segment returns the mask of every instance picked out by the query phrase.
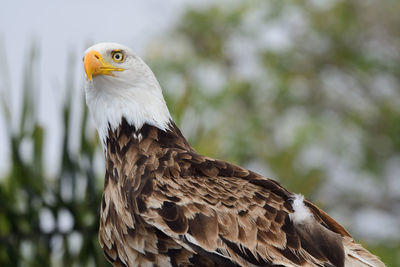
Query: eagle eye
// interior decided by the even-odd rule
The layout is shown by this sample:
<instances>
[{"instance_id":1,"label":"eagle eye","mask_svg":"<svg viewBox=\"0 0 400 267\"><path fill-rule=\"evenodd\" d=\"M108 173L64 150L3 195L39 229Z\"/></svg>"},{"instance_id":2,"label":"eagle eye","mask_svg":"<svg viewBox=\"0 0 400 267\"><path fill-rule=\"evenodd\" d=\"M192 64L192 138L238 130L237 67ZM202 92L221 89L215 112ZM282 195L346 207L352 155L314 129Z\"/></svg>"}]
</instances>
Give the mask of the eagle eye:
<instances>
[{"instance_id":1,"label":"eagle eye","mask_svg":"<svg viewBox=\"0 0 400 267\"><path fill-rule=\"evenodd\" d=\"M112 52L112 58L114 62L121 63L125 60L125 56L123 52L119 50L115 50L113 51Z\"/></svg>"}]
</instances>

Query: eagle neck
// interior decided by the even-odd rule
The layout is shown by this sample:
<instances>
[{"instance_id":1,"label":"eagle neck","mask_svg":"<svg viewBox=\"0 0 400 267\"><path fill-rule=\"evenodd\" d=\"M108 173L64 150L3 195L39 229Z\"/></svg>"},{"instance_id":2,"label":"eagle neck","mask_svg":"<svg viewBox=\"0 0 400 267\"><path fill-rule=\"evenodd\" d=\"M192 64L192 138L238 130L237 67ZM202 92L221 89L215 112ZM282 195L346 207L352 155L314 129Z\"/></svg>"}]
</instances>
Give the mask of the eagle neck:
<instances>
[{"instance_id":1,"label":"eagle neck","mask_svg":"<svg viewBox=\"0 0 400 267\"><path fill-rule=\"evenodd\" d=\"M106 157L112 154L118 154L119 158L124 158L127 151L132 149L147 155L157 154L160 150L177 148L190 151L194 151L193 149L186 140L177 126L172 120L169 121L167 129L164 130L146 123L138 130L135 125L131 124L124 118L122 118L121 123L117 128L113 129L110 126L105 144L105 151Z\"/></svg>"}]
</instances>

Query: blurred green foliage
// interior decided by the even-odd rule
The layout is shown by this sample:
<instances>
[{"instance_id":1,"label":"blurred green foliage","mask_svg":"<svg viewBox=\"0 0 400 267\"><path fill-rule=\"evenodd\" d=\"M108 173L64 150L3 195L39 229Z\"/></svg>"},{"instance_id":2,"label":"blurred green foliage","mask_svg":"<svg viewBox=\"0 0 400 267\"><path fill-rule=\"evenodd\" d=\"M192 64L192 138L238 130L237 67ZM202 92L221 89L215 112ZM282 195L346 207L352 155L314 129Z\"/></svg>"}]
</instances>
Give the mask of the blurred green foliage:
<instances>
[{"instance_id":1,"label":"blurred green foliage","mask_svg":"<svg viewBox=\"0 0 400 267\"><path fill-rule=\"evenodd\" d=\"M393 188L388 168L400 160L400 24L399 1L333 1L246 1L233 4L224 3L190 9L184 13L175 28L150 44L146 53L147 61L159 79L172 115L191 143L200 153L234 162L279 180L288 189L304 194L329 212L356 216L358 211L370 206L393 216L399 207L400 200ZM39 57L38 50L33 45L30 55L26 60L23 78L23 110L18 131L8 130L11 165L6 176L1 178L0 189L0 266L107 266L97 240L99 208L103 177L96 176L95 159L101 152L95 133L87 127L88 116L86 108L81 115L78 152L70 149L71 117L73 113L72 95L68 93L62 109L63 140L61 150L61 165L55 178L48 175L43 150L46 143L46 130L37 122L38 103L34 97L38 84L34 77L34 67ZM397 231L391 239L368 242L375 237L356 236L365 246L381 257L388 266L400 266L400 237ZM71 54L65 87L73 93L75 56ZM8 125L12 125L10 113L3 98L3 114ZM60 226L67 216L73 219L70 227ZM350 218L345 222L350 228L354 224ZM342 175L345 182L334 178Z\"/></svg>"},{"instance_id":2,"label":"blurred green foliage","mask_svg":"<svg viewBox=\"0 0 400 267\"><path fill-rule=\"evenodd\" d=\"M82 116L81 135L79 157L70 152L68 135L70 131L71 95L65 100L62 110L62 122L64 134L61 150L61 166L57 177L49 177L45 170L47 166L44 157L43 149L45 144L46 133L37 120L37 114L38 104L34 95L38 93L34 72L38 62L38 50L34 44L26 61L23 76L23 101L20 127L15 133L12 129L11 113L5 101L3 105L6 122L8 126L7 131L10 147L11 164L9 173L1 180L0 189L0 266L86 266L91 264L97 266L107 266L97 240L99 210L98 206L101 196L102 184L98 184L94 175L93 164L94 155L98 144L95 138L90 138L85 134L86 124L88 116L86 108ZM72 90L73 79L72 75L75 61L71 60L68 66L70 70L66 85L67 89ZM72 226L65 228L60 226L61 217L72 217ZM29 152L23 151L23 147L30 147ZM78 189L83 184L84 191ZM70 242L74 237L75 243Z\"/></svg>"}]
</instances>

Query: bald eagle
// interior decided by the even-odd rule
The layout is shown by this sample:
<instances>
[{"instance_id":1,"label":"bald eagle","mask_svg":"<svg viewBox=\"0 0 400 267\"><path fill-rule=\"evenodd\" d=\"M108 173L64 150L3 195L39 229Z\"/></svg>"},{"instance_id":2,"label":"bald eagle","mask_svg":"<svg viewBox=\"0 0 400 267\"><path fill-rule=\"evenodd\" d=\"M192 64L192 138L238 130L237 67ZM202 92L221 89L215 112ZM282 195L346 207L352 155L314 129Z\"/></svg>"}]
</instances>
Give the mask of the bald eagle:
<instances>
[{"instance_id":1,"label":"bald eagle","mask_svg":"<svg viewBox=\"0 0 400 267\"><path fill-rule=\"evenodd\" d=\"M385 266L378 258L356 243L346 230L323 211L300 195L288 191L277 182L234 164L200 155L189 144L172 119L163 97L161 88L151 69L126 46L114 43L99 43L87 49L84 56L84 66L87 77L85 87L86 101L101 140L105 156L106 171L101 206L99 241L106 257L114 266L339 266Z\"/></svg>"}]
</instances>

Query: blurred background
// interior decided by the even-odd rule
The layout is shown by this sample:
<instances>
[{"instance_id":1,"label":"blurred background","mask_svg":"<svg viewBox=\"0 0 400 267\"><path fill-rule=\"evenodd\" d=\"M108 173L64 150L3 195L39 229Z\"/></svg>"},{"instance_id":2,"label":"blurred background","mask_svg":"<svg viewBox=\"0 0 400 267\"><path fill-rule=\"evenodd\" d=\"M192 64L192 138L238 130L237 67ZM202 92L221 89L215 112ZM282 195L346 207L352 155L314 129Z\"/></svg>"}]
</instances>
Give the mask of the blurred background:
<instances>
[{"instance_id":1,"label":"blurred background","mask_svg":"<svg viewBox=\"0 0 400 267\"><path fill-rule=\"evenodd\" d=\"M97 241L99 207L104 175L103 157L98 138L85 106L83 90L84 73L82 67L83 50L99 41L121 42L129 46L149 64L160 81L173 118L198 152L242 165L267 177L276 179L289 190L301 193L325 210L348 229L355 239L381 258L389 266L400 266L400 2L395 0L375 1L371 0L231 1L204 1L195 5L187 0L163 1L9 1L1 5L0 17L0 266L108 266Z\"/></svg>"}]
</instances>

